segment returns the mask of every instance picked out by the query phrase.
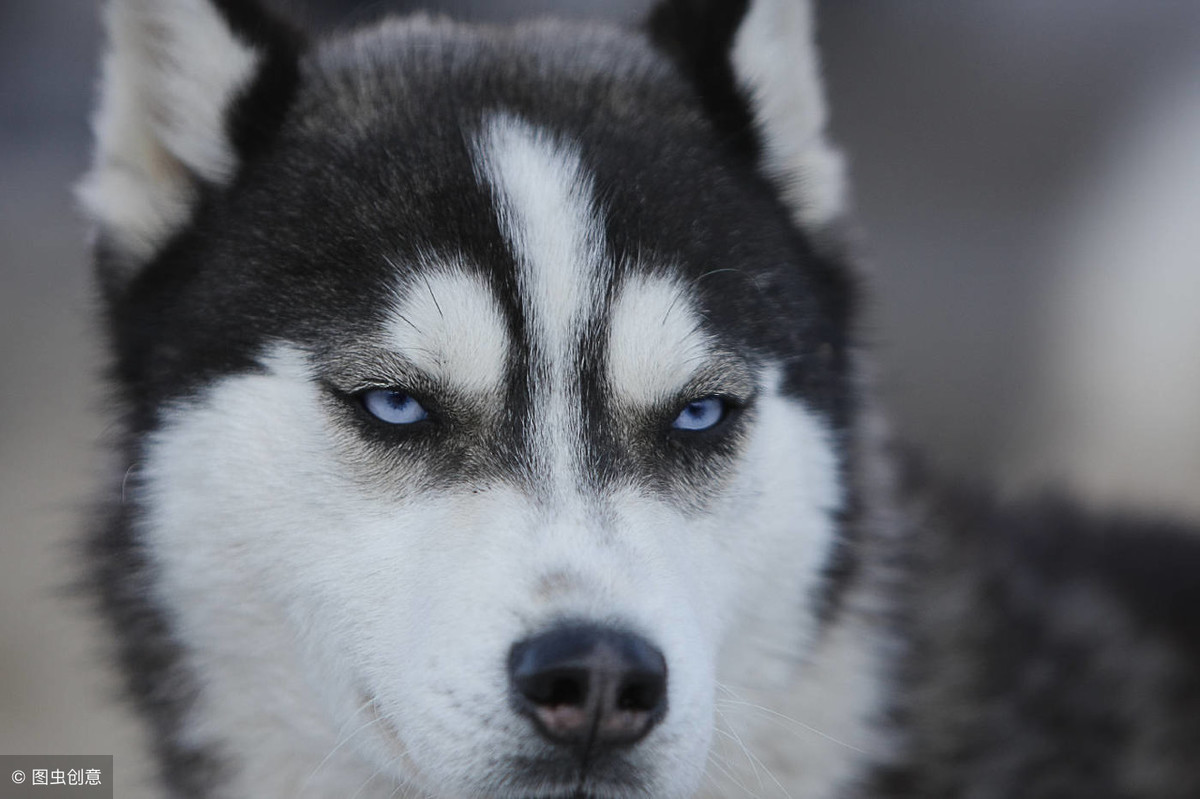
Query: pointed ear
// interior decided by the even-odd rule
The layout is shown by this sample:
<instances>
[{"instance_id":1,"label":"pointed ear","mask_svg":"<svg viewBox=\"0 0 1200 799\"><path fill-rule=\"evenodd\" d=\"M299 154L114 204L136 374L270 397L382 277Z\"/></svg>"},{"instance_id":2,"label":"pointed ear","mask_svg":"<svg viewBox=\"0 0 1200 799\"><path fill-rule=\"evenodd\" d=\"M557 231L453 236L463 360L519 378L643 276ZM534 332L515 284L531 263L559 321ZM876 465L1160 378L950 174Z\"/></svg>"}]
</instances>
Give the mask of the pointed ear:
<instances>
[{"instance_id":1,"label":"pointed ear","mask_svg":"<svg viewBox=\"0 0 1200 799\"><path fill-rule=\"evenodd\" d=\"M276 128L295 90L300 39L297 33L248 0L110 0L104 14L110 48L104 59L99 108L94 120L96 151L93 165L78 189L83 206L98 228L98 244L103 251L101 281L110 289L151 258L190 219L202 189L229 185L241 166Z\"/></svg>"},{"instance_id":2,"label":"pointed ear","mask_svg":"<svg viewBox=\"0 0 1200 799\"><path fill-rule=\"evenodd\" d=\"M752 157L763 173L775 183L798 225L807 232L823 238L845 212L846 191L842 156L826 139L827 112L813 33L813 13L809 0L662 0L649 19L650 36L678 65L697 90L713 122L732 145Z\"/></svg>"}]
</instances>

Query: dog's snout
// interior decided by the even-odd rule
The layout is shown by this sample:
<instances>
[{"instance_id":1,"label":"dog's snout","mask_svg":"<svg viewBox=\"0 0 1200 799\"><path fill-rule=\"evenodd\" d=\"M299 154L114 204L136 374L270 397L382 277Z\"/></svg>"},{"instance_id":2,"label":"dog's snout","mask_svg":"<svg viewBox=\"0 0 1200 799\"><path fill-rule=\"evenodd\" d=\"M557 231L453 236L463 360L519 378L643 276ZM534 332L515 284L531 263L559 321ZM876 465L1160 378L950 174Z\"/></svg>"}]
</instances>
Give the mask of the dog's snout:
<instances>
[{"instance_id":1,"label":"dog's snout","mask_svg":"<svg viewBox=\"0 0 1200 799\"><path fill-rule=\"evenodd\" d=\"M667 700L667 667L662 653L648 641L630 633L601 627L573 626L554 629L516 644L510 653L509 670L518 708L533 719L542 735L554 743L586 748L631 744L641 739L665 715Z\"/></svg>"}]
</instances>

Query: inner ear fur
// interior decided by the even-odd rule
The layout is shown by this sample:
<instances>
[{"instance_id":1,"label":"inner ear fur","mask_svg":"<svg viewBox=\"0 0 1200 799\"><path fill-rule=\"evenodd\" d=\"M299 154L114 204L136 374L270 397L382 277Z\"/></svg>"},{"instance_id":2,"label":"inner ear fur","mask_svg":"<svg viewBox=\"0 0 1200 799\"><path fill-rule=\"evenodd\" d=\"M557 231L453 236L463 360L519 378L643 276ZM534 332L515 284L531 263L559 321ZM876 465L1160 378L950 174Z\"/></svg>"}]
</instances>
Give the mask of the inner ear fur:
<instances>
[{"instance_id":1,"label":"inner ear fur","mask_svg":"<svg viewBox=\"0 0 1200 799\"><path fill-rule=\"evenodd\" d=\"M296 28L250 0L110 0L103 9L108 48L104 57L98 107L94 117L95 153L92 167L78 188L79 201L96 226L97 245L104 249L100 275L105 289L115 290L159 252L168 240L189 222L204 188L219 189L232 183L242 166L266 144L288 109L298 80L298 60L305 40Z\"/></svg>"},{"instance_id":2,"label":"inner ear fur","mask_svg":"<svg viewBox=\"0 0 1200 799\"><path fill-rule=\"evenodd\" d=\"M815 237L827 236L846 213L846 185L842 155L826 138L828 116L814 35L814 13L809 0L663 0L652 11L646 24L652 40L672 59L696 91L703 107L729 147L750 160L774 183L798 226Z\"/></svg>"}]
</instances>

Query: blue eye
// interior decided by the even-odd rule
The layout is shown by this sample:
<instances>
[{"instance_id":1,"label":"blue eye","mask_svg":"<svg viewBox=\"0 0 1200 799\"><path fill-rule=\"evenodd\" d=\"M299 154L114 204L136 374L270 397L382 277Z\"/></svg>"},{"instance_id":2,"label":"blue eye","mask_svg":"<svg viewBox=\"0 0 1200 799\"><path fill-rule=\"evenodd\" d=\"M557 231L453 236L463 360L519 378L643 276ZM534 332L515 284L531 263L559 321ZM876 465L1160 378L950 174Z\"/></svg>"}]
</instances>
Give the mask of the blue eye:
<instances>
[{"instance_id":1,"label":"blue eye","mask_svg":"<svg viewBox=\"0 0 1200 799\"><path fill-rule=\"evenodd\" d=\"M361 400L364 408L379 420L392 425L409 425L428 419L428 412L415 398L400 389L371 389L361 394Z\"/></svg>"},{"instance_id":2,"label":"blue eye","mask_svg":"<svg viewBox=\"0 0 1200 799\"><path fill-rule=\"evenodd\" d=\"M728 404L724 399L714 396L710 396L693 401L687 404L672 423L672 427L679 430L698 431L712 428L725 418L728 410Z\"/></svg>"}]
</instances>

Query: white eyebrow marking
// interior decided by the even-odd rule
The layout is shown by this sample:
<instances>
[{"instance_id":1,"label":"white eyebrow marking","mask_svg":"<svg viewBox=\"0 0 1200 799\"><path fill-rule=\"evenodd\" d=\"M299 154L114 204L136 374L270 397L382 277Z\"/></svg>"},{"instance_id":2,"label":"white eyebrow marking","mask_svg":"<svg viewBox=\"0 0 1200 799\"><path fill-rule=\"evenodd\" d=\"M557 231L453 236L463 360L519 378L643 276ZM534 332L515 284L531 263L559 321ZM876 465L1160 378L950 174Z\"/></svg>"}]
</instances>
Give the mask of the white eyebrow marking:
<instances>
[{"instance_id":1,"label":"white eyebrow marking","mask_svg":"<svg viewBox=\"0 0 1200 799\"><path fill-rule=\"evenodd\" d=\"M613 305L608 346L608 376L610 384L619 401L630 404L651 405L669 399L687 384L699 370L710 362L713 355L712 343L701 327L699 314L685 288L676 280L663 276L635 274L625 280Z\"/></svg>"},{"instance_id":2,"label":"white eyebrow marking","mask_svg":"<svg viewBox=\"0 0 1200 799\"><path fill-rule=\"evenodd\" d=\"M508 331L496 298L484 279L457 266L420 270L400 287L386 327L388 345L429 376L450 386L476 393L498 393L503 390L509 349Z\"/></svg>"}]
</instances>

